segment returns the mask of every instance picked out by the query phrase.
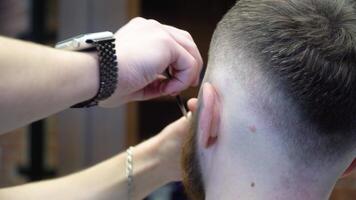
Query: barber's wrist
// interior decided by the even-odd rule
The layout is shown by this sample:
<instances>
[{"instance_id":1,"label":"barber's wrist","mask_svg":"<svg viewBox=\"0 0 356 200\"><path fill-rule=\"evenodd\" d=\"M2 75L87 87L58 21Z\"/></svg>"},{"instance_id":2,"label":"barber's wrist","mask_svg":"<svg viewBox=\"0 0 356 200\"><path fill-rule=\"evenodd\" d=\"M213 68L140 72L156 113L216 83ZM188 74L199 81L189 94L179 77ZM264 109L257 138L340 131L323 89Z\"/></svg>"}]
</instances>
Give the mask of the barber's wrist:
<instances>
[{"instance_id":1,"label":"barber's wrist","mask_svg":"<svg viewBox=\"0 0 356 200\"><path fill-rule=\"evenodd\" d=\"M117 66L118 70L117 72L118 74L116 86L116 88L113 94L108 98L102 101L99 101L99 106L105 108L112 108L120 106L131 101L125 93L125 86L128 86L127 79L129 79L126 72L125 73L124 69L127 68L125 61L126 58L116 49Z\"/></svg>"},{"instance_id":2,"label":"barber's wrist","mask_svg":"<svg viewBox=\"0 0 356 200\"><path fill-rule=\"evenodd\" d=\"M57 57L61 60L63 64L57 69L52 69L56 71L56 75L60 78L57 78L61 81L57 83L56 87L57 87L56 91L61 98L61 99L65 99L62 106L69 107L80 102L86 101L94 96L98 90L99 83L98 66L98 62L95 54L79 52L67 51L59 50L49 51L55 55L47 55Z\"/></svg>"},{"instance_id":3,"label":"barber's wrist","mask_svg":"<svg viewBox=\"0 0 356 200\"><path fill-rule=\"evenodd\" d=\"M172 176L172 172L168 165L166 157L164 151L165 151L162 147L162 141L160 135L156 135L156 136L147 141L150 150L148 151L150 155L149 156L153 161L154 159L155 166L153 172L155 175L159 176L158 183L162 186L174 180L174 177Z\"/></svg>"},{"instance_id":4,"label":"barber's wrist","mask_svg":"<svg viewBox=\"0 0 356 200\"><path fill-rule=\"evenodd\" d=\"M142 81L142 75L138 75L135 73L141 74L141 71L135 71L138 69L132 65L132 61L136 56L124 51L126 47L123 47L119 44L119 40L116 38L117 43L116 44L116 54L118 71L118 75L116 89L114 93L107 99L99 102L99 106L106 108L111 108L123 105L130 102L140 100L133 98L132 93L134 89L132 88L137 88L136 84Z\"/></svg>"},{"instance_id":5,"label":"barber's wrist","mask_svg":"<svg viewBox=\"0 0 356 200\"><path fill-rule=\"evenodd\" d=\"M74 102L75 103L82 102L92 98L97 94L99 87L99 74L98 57L96 53L92 52L85 53L79 52L71 52L75 54L76 54L77 59L80 64L77 66L73 66L73 67L76 71L77 74L78 72L78 87L82 89L80 90L79 94L80 94L78 101Z\"/></svg>"},{"instance_id":6,"label":"barber's wrist","mask_svg":"<svg viewBox=\"0 0 356 200\"><path fill-rule=\"evenodd\" d=\"M133 165L133 184L132 189L133 199L142 199L149 194L159 188L170 182L169 178L167 176L165 171L170 170L164 168L164 165L162 165L161 158L159 155L159 147L158 140L154 137L134 147L132 151Z\"/></svg>"},{"instance_id":7,"label":"barber's wrist","mask_svg":"<svg viewBox=\"0 0 356 200\"><path fill-rule=\"evenodd\" d=\"M159 163L157 167L160 172L162 179L163 185L172 182L181 180L180 179L181 175L179 170L176 169L180 167L175 166L179 163L174 162L174 159L170 159L172 158L167 156L172 152L168 152L168 151L172 151L166 147L171 144L166 143L169 142L166 138L162 137L162 134L157 134L154 139L155 144L154 146L155 150L155 154ZM175 155L179 158L180 158L180 155Z\"/></svg>"}]
</instances>

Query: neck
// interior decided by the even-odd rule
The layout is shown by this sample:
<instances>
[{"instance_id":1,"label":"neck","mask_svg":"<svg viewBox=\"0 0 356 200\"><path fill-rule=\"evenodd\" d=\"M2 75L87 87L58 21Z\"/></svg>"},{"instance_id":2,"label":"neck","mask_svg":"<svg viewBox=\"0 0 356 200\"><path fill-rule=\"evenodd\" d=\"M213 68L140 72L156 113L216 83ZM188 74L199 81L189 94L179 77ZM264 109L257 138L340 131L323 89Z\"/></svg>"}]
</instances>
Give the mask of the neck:
<instances>
[{"instance_id":1,"label":"neck","mask_svg":"<svg viewBox=\"0 0 356 200\"><path fill-rule=\"evenodd\" d=\"M224 81L234 82L228 79L210 80L218 91L226 91L219 93L223 107L221 111L219 136L215 145L208 149L198 148L205 186L205 196L207 200L223 199L264 200L327 200L336 182L348 165L352 156L343 158L338 158L336 163L324 158L319 160L311 159L310 154L315 153L313 148L305 148L311 144L306 144L309 138L298 141L291 137L309 131L307 126L294 126L298 124L304 124L294 115L286 115L286 113L298 113L286 102L278 99L289 99L284 94L268 88L263 92L253 88L247 91L240 85L228 88L223 86L230 85ZM266 93L276 97L271 104L271 99L262 95ZM215 73L213 77L219 77L219 73ZM281 105L283 101L287 105ZM271 84L264 84L271 87Z\"/></svg>"},{"instance_id":2,"label":"neck","mask_svg":"<svg viewBox=\"0 0 356 200\"><path fill-rule=\"evenodd\" d=\"M272 170L271 165L258 163L259 166L255 166L253 170L236 170L226 169L217 176L219 177L214 177L214 185L210 184L207 184L206 195L206 200L225 199L227 200L232 199L257 200L286 200L284 199L293 200L325 200L329 199L330 194L336 181L336 177L331 180L326 180L320 177L330 176L330 174L324 175L317 173L321 176L316 178L315 174L305 177L304 172L296 173L281 172L286 169L276 168ZM261 169L265 167L267 169Z\"/></svg>"},{"instance_id":3,"label":"neck","mask_svg":"<svg viewBox=\"0 0 356 200\"><path fill-rule=\"evenodd\" d=\"M251 116L247 122L245 115L233 123L220 124L226 129L220 131L219 140L215 147L206 152L206 159L202 161L202 166L210 166L203 171L205 181L206 195L207 200L221 199L268 200L282 200L286 199L291 200L327 200L336 181L343 171L342 165L335 166L332 164L314 164L319 161L312 161L303 163L295 160L289 149L283 142L278 131L262 123L258 123L258 119L254 120Z\"/></svg>"}]
</instances>

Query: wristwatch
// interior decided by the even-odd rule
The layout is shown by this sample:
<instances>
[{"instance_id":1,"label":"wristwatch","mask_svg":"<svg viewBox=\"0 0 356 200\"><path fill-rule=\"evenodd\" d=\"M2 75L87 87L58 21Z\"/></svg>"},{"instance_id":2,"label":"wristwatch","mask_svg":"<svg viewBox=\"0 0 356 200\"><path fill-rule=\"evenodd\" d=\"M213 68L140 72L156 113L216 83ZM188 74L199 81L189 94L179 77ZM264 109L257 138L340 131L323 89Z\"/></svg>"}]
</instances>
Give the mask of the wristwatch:
<instances>
[{"instance_id":1,"label":"wristwatch","mask_svg":"<svg viewBox=\"0 0 356 200\"><path fill-rule=\"evenodd\" d=\"M95 50L98 52L99 72L99 88L97 94L92 98L84 102L75 105L70 108L86 108L96 106L98 105L99 101L102 101L110 97L115 91L117 86L118 74L118 66L115 47L115 41L114 34L110 32L100 32L98 33L93 33L80 35L63 41L56 44L56 48L65 50L76 51L84 51Z\"/></svg>"}]
</instances>

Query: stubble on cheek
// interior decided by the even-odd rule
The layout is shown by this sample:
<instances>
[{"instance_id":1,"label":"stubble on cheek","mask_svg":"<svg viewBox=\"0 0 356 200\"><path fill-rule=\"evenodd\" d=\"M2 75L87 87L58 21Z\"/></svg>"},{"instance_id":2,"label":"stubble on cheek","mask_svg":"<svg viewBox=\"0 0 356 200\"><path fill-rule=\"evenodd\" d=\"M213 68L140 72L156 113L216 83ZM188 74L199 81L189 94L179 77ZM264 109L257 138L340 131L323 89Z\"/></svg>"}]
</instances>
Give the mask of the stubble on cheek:
<instances>
[{"instance_id":1,"label":"stubble on cheek","mask_svg":"<svg viewBox=\"0 0 356 200\"><path fill-rule=\"evenodd\" d=\"M205 200L205 195L204 186L202 178L201 170L198 157L196 141L197 136L196 131L197 133L197 120L195 116L193 122L192 127L184 144L182 154L182 159L181 163L183 171L183 183L186 191L189 197L193 200Z\"/></svg>"}]
</instances>

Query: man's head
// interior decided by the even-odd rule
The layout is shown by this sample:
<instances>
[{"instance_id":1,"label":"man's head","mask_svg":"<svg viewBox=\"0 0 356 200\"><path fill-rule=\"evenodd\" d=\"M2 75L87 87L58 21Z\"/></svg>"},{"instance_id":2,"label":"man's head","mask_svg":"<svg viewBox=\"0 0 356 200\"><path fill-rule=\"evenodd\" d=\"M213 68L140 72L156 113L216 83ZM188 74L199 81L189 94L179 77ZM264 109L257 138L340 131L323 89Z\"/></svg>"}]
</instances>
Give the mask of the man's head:
<instances>
[{"instance_id":1,"label":"man's head","mask_svg":"<svg viewBox=\"0 0 356 200\"><path fill-rule=\"evenodd\" d=\"M217 27L211 43L208 67L204 82L212 83L203 85L200 95L199 108L195 115L194 127L183 152L183 163L185 184L188 191L194 199L204 199L206 191L214 187L212 181L220 180L225 174L227 182L230 178L252 179L249 186L252 187L269 182L256 175L243 175L254 162L266 165L262 168L253 166L251 170L256 170L255 174L262 173L280 174L274 182L278 183L293 180L288 176L294 173L296 179L307 180L314 174L308 171L320 169L320 173L338 175L348 166L356 154L356 13L354 1L350 0L241 0L227 13ZM326 178L313 180L316 186L318 182L330 180ZM302 170L305 174L297 176Z\"/></svg>"}]
</instances>

